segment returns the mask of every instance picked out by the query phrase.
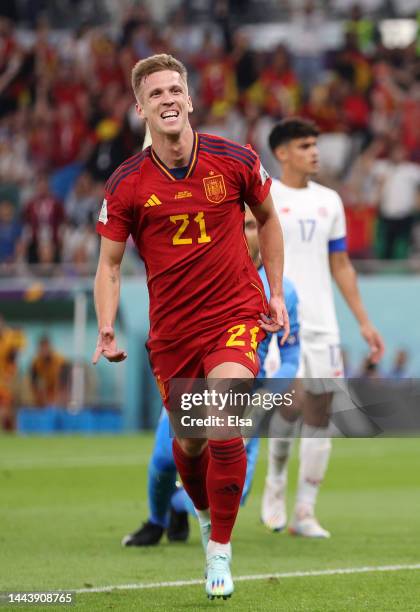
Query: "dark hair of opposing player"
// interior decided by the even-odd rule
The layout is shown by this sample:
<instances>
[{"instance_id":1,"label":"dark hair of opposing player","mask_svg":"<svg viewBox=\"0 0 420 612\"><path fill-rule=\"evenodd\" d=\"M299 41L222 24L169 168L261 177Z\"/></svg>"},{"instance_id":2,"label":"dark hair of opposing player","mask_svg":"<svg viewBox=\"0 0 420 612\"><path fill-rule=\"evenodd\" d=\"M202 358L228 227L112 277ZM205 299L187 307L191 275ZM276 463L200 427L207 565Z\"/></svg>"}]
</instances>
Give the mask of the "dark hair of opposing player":
<instances>
[{"instance_id":1,"label":"dark hair of opposing player","mask_svg":"<svg viewBox=\"0 0 420 612\"><path fill-rule=\"evenodd\" d=\"M297 117L291 117L283 120L274 126L269 136L269 144L272 151L274 152L276 148L295 139L304 138L312 136L317 137L320 133L318 126L312 121Z\"/></svg>"}]
</instances>

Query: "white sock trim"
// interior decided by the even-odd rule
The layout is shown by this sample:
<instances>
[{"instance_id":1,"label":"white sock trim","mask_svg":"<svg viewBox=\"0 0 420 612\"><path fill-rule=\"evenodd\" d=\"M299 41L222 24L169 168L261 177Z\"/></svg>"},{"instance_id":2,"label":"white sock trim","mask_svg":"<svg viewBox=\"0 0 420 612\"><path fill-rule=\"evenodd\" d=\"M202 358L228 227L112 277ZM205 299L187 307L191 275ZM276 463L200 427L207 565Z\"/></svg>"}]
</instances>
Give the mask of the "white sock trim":
<instances>
[{"instance_id":1,"label":"white sock trim","mask_svg":"<svg viewBox=\"0 0 420 612\"><path fill-rule=\"evenodd\" d=\"M207 546L207 554L209 555L220 554L227 554L231 557L232 554L231 543L229 542L225 544L220 543L214 541L210 539Z\"/></svg>"},{"instance_id":2,"label":"white sock trim","mask_svg":"<svg viewBox=\"0 0 420 612\"><path fill-rule=\"evenodd\" d=\"M200 525L206 525L210 523L210 509L201 510L195 509Z\"/></svg>"}]
</instances>

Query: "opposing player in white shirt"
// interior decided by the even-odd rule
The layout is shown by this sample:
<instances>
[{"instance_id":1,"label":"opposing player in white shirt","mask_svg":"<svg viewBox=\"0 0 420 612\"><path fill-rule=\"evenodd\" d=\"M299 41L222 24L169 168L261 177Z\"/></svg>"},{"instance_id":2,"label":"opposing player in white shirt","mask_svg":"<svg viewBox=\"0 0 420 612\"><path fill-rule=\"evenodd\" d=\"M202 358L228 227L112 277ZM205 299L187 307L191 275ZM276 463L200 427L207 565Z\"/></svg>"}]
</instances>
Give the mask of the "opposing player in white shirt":
<instances>
[{"instance_id":1,"label":"opposing player in white shirt","mask_svg":"<svg viewBox=\"0 0 420 612\"><path fill-rule=\"evenodd\" d=\"M274 127L269 138L270 147L281 168L281 181L273 180L271 193L283 226L285 250L285 274L295 285L299 299L299 313L301 324L301 363L299 375L306 379L303 407L304 424L301 433L299 478L295 510L289 529L290 533L310 537L330 537L329 532L322 528L315 517L314 510L318 491L326 471L331 449L331 440L326 436L333 393L328 388L328 380L344 376L339 333L334 303L331 278L334 279L360 326L360 332L370 347L370 360L375 363L382 357L384 346L380 335L372 325L364 308L357 285L356 274L346 251L346 231L344 211L340 197L336 192L309 179L318 171L319 162L317 145L318 127L311 122L298 118L288 118ZM271 530L280 531L286 527L285 490L287 479L287 464L296 425L279 416L272 423L271 434L277 436L269 440L268 471L262 505L262 520Z\"/></svg>"}]
</instances>

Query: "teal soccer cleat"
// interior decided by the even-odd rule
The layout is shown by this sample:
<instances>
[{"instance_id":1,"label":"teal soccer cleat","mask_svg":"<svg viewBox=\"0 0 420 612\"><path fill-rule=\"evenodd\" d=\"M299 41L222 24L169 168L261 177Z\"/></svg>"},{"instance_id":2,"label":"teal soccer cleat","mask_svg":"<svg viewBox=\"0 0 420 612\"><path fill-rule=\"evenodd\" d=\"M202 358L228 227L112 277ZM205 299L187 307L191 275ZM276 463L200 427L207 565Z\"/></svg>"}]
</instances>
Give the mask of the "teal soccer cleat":
<instances>
[{"instance_id":1,"label":"teal soccer cleat","mask_svg":"<svg viewBox=\"0 0 420 612\"><path fill-rule=\"evenodd\" d=\"M209 599L220 598L226 599L230 598L234 590L233 582L230 569L231 555L224 553L215 553L207 556L207 569L206 592Z\"/></svg>"}]
</instances>

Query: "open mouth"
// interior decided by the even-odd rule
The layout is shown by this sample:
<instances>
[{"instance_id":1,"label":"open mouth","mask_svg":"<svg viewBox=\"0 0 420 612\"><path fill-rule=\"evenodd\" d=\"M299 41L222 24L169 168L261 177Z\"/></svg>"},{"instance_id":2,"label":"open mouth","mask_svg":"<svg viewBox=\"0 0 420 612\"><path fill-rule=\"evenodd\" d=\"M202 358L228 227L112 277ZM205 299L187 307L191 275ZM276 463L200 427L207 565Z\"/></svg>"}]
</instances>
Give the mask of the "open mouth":
<instances>
[{"instance_id":1,"label":"open mouth","mask_svg":"<svg viewBox=\"0 0 420 612\"><path fill-rule=\"evenodd\" d=\"M179 112L175 110L169 110L171 111L166 111L161 114L161 118L165 121L169 122L173 121L177 119L179 115Z\"/></svg>"}]
</instances>

